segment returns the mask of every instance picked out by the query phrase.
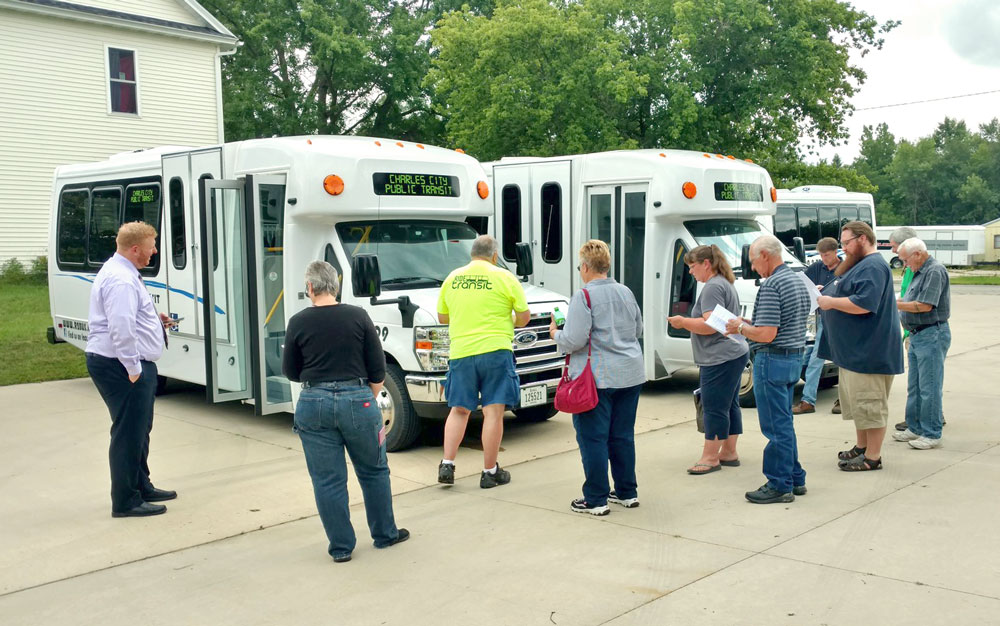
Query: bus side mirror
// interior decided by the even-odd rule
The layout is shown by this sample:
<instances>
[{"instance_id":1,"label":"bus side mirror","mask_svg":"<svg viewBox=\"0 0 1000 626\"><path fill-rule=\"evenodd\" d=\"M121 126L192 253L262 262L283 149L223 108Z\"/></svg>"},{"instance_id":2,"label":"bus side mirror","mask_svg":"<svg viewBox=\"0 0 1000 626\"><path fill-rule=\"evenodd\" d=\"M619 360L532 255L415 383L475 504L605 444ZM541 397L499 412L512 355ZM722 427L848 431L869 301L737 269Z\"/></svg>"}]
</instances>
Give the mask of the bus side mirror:
<instances>
[{"instance_id":1,"label":"bus side mirror","mask_svg":"<svg viewBox=\"0 0 1000 626\"><path fill-rule=\"evenodd\" d=\"M533 263L530 245L526 242L519 242L515 244L516 266L515 273L525 279L533 273Z\"/></svg>"},{"instance_id":2,"label":"bus side mirror","mask_svg":"<svg viewBox=\"0 0 1000 626\"><path fill-rule=\"evenodd\" d=\"M793 238L793 249L795 257L801 262L805 264L806 257L805 252L804 241L802 237L797 236Z\"/></svg>"},{"instance_id":3,"label":"bus side mirror","mask_svg":"<svg viewBox=\"0 0 1000 626\"><path fill-rule=\"evenodd\" d=\"M753 269L750 259L750 244L744 244L742 248L741 257L741 268L742 278L747 280L760 279L760 275Z\"/></svg>"},{"instance_id":4,"label":"bus side mirror","mask_svg":"<svg viewBox=\"0 0 1000 626\"><path fill-rule=\"evenodd\" d=\"M377 255L371 254L360 254L352 257L352 282L355 297L378 297L381 293L381 278Z\"/></svg>"}]
</instances>

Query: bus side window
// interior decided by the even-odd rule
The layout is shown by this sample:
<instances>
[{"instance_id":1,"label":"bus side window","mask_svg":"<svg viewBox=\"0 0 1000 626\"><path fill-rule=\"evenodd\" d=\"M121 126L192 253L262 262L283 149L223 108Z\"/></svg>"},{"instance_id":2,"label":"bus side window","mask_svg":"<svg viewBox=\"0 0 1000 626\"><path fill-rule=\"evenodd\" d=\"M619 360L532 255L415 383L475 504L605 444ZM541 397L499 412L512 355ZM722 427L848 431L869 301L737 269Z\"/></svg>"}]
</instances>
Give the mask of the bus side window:
<instances>
[{"instance_id":1,"label":"bus side window","mask_svg":"<svg viewBox=\"0 0 1000 626\"><path fill-rule=\"evenodd\" d=\"M688 250L682 240L676 240L672 262L671 285L669 315L680 315L689 316L695 300L696 288L696 282L683 259ZM667 324L668 336L682 338L690 338L690 332L685 329L676 329Z\"/></svg>"},{"instance_id":2,"label":"bus side window","mask_svg":"<svg viewBox=\"0 0 1000 626\"><path fill-rule=\"evenodd\" d=\"M57 264L62 269L64 265L82 267L86 260L87 215L90 198L90 193L88 189L63 190L60 198L57 227L58 238L57 255Z\"/></svg>"},{"instance_id":3,"label":"bus side window","mask_svg":"<svg viewBox=\"0 0 1000 626\"><path fill-rule=\"evenodd\" d=\"M558 183L545 183L541 189L541 200L542 208L541 213L542 257L546 263L558 263L562 257L561 212L561 189Z\"/></svg>"},{"instance_id":4,"label":"bus side window","mask_svg":"<svg viewBox=\"0 0 1000 626\"><path fill-rule=\"evenodd\" d=\"M814 247L819 239L819 227L818 212L816 208L808 207L798 207L798 219L799 231L805 245L810 248Z\"/></svg>"},{"instance_id":5,"label":"bus side window","mask_svg":"<svg viewBox=\"0 0 1000 626\"><path fill-rule=\"evenodd\" d=\"M158 252L152 256L148 266L140 270L140 274L150 276L157 275L159 268L161 242L160 189L160 184L153 182L130 185L126 188L123 223L135 221L142 221L152 226L157 230L156 245Z\"/></svg>"},{"instance_id":6,"label":"bus side window","mask_svg":"<svg viewBox=\"0 0 1000 626\"><path fill-rule=\"evenodd\" d=\"M174 177L169 181L171 241L171 252L174 269L183 270L186 266L186 239L183 183L180 178Z\"/></svg>"},{"instance_id":7,"label":"bus side window","mask_svg":"<svg viewBox=\"0 0 1000 626\"><path fill-rule=\"evenodd\" d=\"M93 191L89 221L88 260L91 267L99 267L116 252L116 234L121 223L121 187L110 188L98 188Z\"/></svg>"},{"instance_id":8,"label":"bus side window","mask_svg":"<svg viewBox=\"0 0 1000 626\"><path fill-rule=\"evenodd\" d=\"M324 260L332 266L336 272L340 283L340 294L338 294L338 301L342 301L342 294L344 289L343 280L343 272L332 245L328 243L325 248L324 255Z\"/></svg>"},{"instance_id":9,"label":"bus side window","mask_svg":"<svg viewBox=\"0 0 1000 626\"><path fill-rule=\"evenodd\" d=\"M840 209L840 222L841 228L847 223L853 221L858 221L858 206L842 206Z\"/></svg>"},{"instance_id":10,"label":"bus side window","mask_svg":"<svg viewBox=\"0 0 1000 626\"><path fill-rule=\"evenodd\" d=\"M218 218L215 212L211 212L213 239L214 239L213 252L213 271L218 270L219 257L218 244L219 240L218 231ZM203 173L199 178L199 180L212 180L214 177L209 173Z\"/></svg>"},{"instance_id":11,"label":"bus side window","mask_svg":"<svg viewBox=\"0 0 1000 626\"><path fill-rule=\"evenodd\" d=\"M774 234L784 245L788 246L792 245L794 237L798 235L796 222L797 220L795 207L778 207L775 214L774 221Z\"/></svg>"},{"instance_id":12,"label":"bus side window","mask_svg":"<svg viewBox=\"0 0 1000 626\"><path fill-rule=\"evenodd\" d=\"M820 237L830 237L839 240L841 230L838 215L838 209L834 206L822 206L819 208L820 230Z\"/></svg>"},{"instance_id":13,"label":"bus side window","mask_svg":"<svg viewBox=\"0 0 1000 626\"><path fill-rule=\"evenodd\" d=\"M518 185L505 185L502 191L501 200L501 210L502 250L504 259L511 262L516 262L516 243L520 242L522 237L521 226L521 193Z\"/></svg>"},{"instance_id":14,"label":"bus side window","mask_svg":"<svg viewBox=\"0 0 1000 626\"><path fill-rule=\"evenodd\" d=\"M871 227L873 223L872 214L872 208L868 206L861 206L859 210L859 220L865 222Z\"/></svg>"}]
</instances>

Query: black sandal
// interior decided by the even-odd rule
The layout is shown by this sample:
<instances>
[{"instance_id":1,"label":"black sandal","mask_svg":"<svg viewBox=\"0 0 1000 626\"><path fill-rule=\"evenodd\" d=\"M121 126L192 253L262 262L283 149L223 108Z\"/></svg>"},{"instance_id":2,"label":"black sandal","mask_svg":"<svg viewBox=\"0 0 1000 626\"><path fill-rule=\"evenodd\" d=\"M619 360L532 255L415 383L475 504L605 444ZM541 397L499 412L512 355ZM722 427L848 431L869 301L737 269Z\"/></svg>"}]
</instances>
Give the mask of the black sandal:
<instances>
[{"instance_id":1,"label":"black sandal","mask_svg":"<svg viewBox=\"0 0 1000 626\"><path fill-rule=\"evenodd\" d=\"M866 450L866 448L860 448L855 445L851 450L842 451L838 452L838 459L842 461L848 461L857 457L863 454Z\"/></svg>"},{"instance_id":2,"label":"black sandal","mask_svg":"<svg viewBox=\"0 0 1000 626\"><path fill-rule=\"evenodd\" d=\"M861 471L882 470L882 462L881 458L874 461L866 458L862 455L840 466L840 470L851 472Z\"/></svg>"}]
</instances>

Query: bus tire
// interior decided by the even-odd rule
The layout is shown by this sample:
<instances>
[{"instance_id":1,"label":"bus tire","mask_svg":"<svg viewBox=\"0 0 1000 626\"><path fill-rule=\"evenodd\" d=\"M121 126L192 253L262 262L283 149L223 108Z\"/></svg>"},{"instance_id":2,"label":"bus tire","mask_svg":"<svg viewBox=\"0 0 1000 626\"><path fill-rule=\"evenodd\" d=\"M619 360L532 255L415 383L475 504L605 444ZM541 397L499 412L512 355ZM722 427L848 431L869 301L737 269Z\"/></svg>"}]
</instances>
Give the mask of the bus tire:
<instances>
[{"instance_id":1,"label":"bus tire","mask_svg":"<svg viewBox=\"0 0 1000 626\"><path fill-rule=\"evenodd\" d=\"M741 381L739 395L739 405L744 408L752 408L756 407L756 399L754 394L753 373L753 361L749 359L741 377Z\"/></svg>"},{"instance_id":2,"label":"bus tire","mask_svg":"<svg viewBox=\"0 0 1000 626\"><path fill-rule=\"evenodd\" d=\"M383 418L383 423L386 429L386 447L388 452L393 452L405 449L413 444L421 434L422 424L420 417L416 414L406 389L404 374L398 366L393 364L387 364L384 384L383 388L376 399Z\"/></svg>"},{"instance_id":3,"label":"bus tire","mask_svg":"<svg viewBox=\"0 0 1000 626\"><path fill-rule=\"evenodd\" d=\"M901 269L904 264L899 257L894 257L889 264L892 269Z\"/></svg>"},{"instance_id":4,"label":"bus tire","mask_svg":"<svg viewBox=\"0 0 1000 626\"><path fill-rule=\"evenodd\" d=\"M545 421L555 416L558 412L552 404L548 404L512 410L519 422L533 423Z\"/></svg>"},{"instance_id":5,"label":"bus tire","mask_svg":"<svg viewBox=\"0 0 1000 626\"><path fill-rule=\"evenodd\" d=\"M161 375L157 375L157 379L155 392L155 396L159 396L163 395L166 391L167 383L168 381L167 377Z\"/></svg>"}]
</instances>

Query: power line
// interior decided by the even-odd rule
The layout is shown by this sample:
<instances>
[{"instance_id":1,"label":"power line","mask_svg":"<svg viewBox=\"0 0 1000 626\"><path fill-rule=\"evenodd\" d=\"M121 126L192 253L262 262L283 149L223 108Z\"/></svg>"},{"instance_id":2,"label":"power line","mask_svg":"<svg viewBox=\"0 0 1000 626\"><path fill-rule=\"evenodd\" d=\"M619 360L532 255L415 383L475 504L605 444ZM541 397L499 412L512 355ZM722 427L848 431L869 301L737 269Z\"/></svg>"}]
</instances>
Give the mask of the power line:
<instances>
[{"instance_id":1,"label":"power line","mask_svg":"<svg viewBox=\"0 0 1000 626\"><path fill-rule=\"evenodd\" d=\"M977 96L998 93L1000 93L1000 89L995 90L979 92L952 96L914 101L902 103L874 106L855 109L855 111L864 111L905 106L926 103Z\"/></svg>"}]
</instances>

